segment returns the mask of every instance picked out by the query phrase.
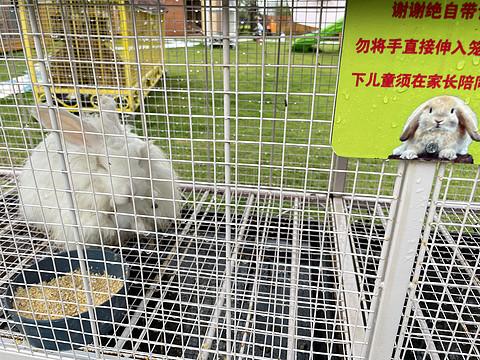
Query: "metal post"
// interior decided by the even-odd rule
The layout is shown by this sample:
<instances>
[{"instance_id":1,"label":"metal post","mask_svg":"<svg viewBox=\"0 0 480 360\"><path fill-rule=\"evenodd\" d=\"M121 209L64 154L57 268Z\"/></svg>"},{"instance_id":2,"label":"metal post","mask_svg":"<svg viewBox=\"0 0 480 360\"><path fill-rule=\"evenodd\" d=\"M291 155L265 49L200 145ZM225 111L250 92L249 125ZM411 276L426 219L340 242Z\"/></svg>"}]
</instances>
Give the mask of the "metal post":
<instances>
[{"instance_id":1,"label":"metal post","mask_svg":"<svg viewBox=\"0 0 480 360\"><path fill-rule=\"evenodd\" d=\"M332 160L333 165L332 174L329 188L329 192L334 196L341 196L344 191L346 182L346 171L348 168L348 159L346 158L340 157L334 154L333 157L333 162Z\"/></svg>"},{"instance_id":2,"label":"metal post","mask_svg":"<svg viewBox=\"0 0 480 360\"><path fill-rule=\"evenodd\" d=\"M205 113L207 121L206 132L207 130L207 139L211 139L211 132L209 119L210 115L209 109L210 103L208 99L209 91L209 67L205 65L205 100L204 104L205 108ZM210 143L209 141L206 142L207 160L208 158L207 167L207 173L208 178L212 178L213 174L211 164L213 161L212 153ZM208 33L206 33L204 40L204 63L208 65ZM202 15L205 20L205 25L207 22L207 6L203 5L203 13ZM212 116L212 128L214 128L215 124ZM211 0L208 0L210 8L211 10ZM211 14L211 11L208 13Z\"/></svg>"},{"instance_id":3,"label":"metal post","mask_svg":"<svg viewBox=\"0 0 480 360\"><path fill-rule=\"evenodd\" d=\"M406 295L408 290L418 244L421 239L421 234L437 164L433 162L423 162L413 161L406 164L400 191L397 208L391 220L392 227L391 238L385 238L384 242L391 241L390 248L385 260L386 264L384 272L381 277L381 282L376 295L378 299L377 305L373 310L374 318L372 324L372 329L366 358L373 360L384 360L391 359L395 340L399 327Z\"/></svg>"},{"instance_id":4,"label":"metal post","mask_svg":"<svg viewBox=\"0 0 480 360\"><path fill-rule=\"evenodd\" d=\"M231 181L230 130L230 39L230 7L229 0L222 0L222 23L223 45L223 78L224 104L224 122L225 180L225 230L226 252L225 287L225 305L226 347L227 359L230 360L233 348L232 343L231 332L232 328L231 323L231 286L232 270L231 225Z\"/></svg>"},{"instance_id":5,"label":"metal post","mask_svg":"<svg viewBox=\"0 0 480 360\"><path fill-rule=\"evenodd\" d=\"M279 75L279 69L281 54L281 37L279 33L277 44L276 64L275 71L275 83L273 107L272 135L272 139L270 159L270 166L269 185L272 186L273 180L273 173L274 157L276 134L276 123L278 99ZM278 32L281 33L282 29L282 22L283 0L280 0L280 17L279 28ZM266 23L262 25L266 27ZM264 6L267 5L265 1ZM264 32L266 31L264 28Z\"/></svg>"},{"instance_id":6,"label":"metal post","mask_svg":"<svg viewBox=\"0 0 480 360\"><path fill-rule=\"evenodd\" d=\"M329 193L333 196L332 203L334 212L333 223L337 242L338 252L338 263L341 274L344 299L347 310L346 314L350 339L350 347L347 354L355 358L360 356L365 338L365 325L362 313L360 291L355 272L355 247L351 245L349 234L351 233L348 212L345 208L344 200L342 196L345 190L346 178L346 171L348 167L348 159L334 155L332 161L332 172L329 185Z\"/></svg>"},{"instance_id":7,"label":"metal post","mask_svg":"<svg viewBox=\"0 0 480 360\"><path fill-rule=\"evenodd\" d=\"M412 284L409 289L409 298L403 313L402 325L398 340L398 344L403 344L409 321L412 310L416 313L421 313L421 309L415 305L416 301L415 296L416 289L421 275L422 264L428 255L427 249L429 244L429 240L431 236L433 224L435 222L435 216L437 212L437 204L443 183L441 180L443 178L446 165L442 164L439 169L437 175L437 180L434 187L430 202L428 214L425 227L423 234L418 256L416 262L415 269L412 280L411 279ZM398 346L395 352L395 360L400 360L400 349ZM422 328L422 331L427 339L426 333Z\"/></svg>"},{"instance_id":8,"label":"metal post","mask_svg":"<svg viewBox=\"0 0 480 360\"><path fill-rule=\"evenodd\" d=\"M291 263L290 284L290 289L288 331L288 336L287 359L292 360L296 359L296 341L297 319L298 297L298 281L300 261L300 246L299 201L297 196L294 201L294 210L293 227Z\"/></svg>"}]
</instances>

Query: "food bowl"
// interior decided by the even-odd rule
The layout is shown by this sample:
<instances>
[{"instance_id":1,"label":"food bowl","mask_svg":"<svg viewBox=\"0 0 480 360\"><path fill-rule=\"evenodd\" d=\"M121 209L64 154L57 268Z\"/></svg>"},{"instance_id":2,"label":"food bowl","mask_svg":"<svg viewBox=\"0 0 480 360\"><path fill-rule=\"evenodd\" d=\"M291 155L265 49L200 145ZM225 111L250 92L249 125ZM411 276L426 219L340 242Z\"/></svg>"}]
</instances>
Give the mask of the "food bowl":
<instances>
[{"instance_id":1,"label":"food bowl","mask_svg":"<svg viewBox=\"0 0 480 360\"><path fill-rule=\"evenodd\" d=\"M18 310L14 307L13 299L17 288L49 281L56 277L63 276L80 268L77 251L63 252L43 259L29 268L23 270L12 279L3 299L4 306L8 312L12 321L19 331L23 332L31 346L48 350L62 351L82 347L93 342L92 330L88 311L72 316L57 319L39 320L19 315ZM121 261L121 257L113 252L94 249L85 249L87 265L91 274L107 274L124 281L123 287L107 301L94 308L100 335L109 335L113 328L113 324L122 320L126 311L127 282L129 270Z\"/></svg>"}]
</instances>

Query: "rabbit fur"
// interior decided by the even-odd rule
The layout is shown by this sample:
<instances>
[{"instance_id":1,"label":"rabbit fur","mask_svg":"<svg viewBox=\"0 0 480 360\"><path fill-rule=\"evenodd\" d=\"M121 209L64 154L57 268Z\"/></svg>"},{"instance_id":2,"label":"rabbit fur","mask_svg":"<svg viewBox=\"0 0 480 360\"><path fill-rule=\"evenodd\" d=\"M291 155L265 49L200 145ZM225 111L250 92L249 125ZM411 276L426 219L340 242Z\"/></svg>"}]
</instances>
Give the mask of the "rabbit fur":
<instances>
[{"instance_id":1,"label":"rabbit fur","mask_svg":"<svg viewBox=\"0 0 480 360\"><path fill-rule=\"evenodd\" d=\"M464 155L468 153L468 148L472 140L480 141L480 136L477 132L477 118L475 114L467 104L457 97L444 95L432 98L422 104L411 114L406 123L400 139L403 143L393 151L393 155L399 155L403 159L414 159L426 152L426 146L429 144L435 144L438 148L438 157L441 159L453 160L457 158L457 154Z\"/></svg>"},{"instance_id":2,"label":"rabbit fur","mask_svg":"<svg viewBox=\"0 0 480 360\"><path fill-rule=\"evenodd\" d=\"M67 155L67 169L70 168L70 182L73 186L74 195L78 216L70 210L67 185L61 172L62 166L61 146L55 133L50 133L34 150L26 162L19 178L20 213L31 225L48 232L51 238L59 241L58 248L71 250L76 247L74 233L75 216L79 220L83 241L87 244L119 245L120 241L134 234L131 230L142 231L165 230L174 219L180 218L181 204L181 195L176 183L176 174L162 150L150 142L144 141L127 126L122 125L117 114L115 101L109 97L100 97L100 114L82 114L81 118L62 109L58 110L57 120L62 131ZM52 129L48 108L38 108L38 120L46 129Z\"/></svg>"}]
</instances>

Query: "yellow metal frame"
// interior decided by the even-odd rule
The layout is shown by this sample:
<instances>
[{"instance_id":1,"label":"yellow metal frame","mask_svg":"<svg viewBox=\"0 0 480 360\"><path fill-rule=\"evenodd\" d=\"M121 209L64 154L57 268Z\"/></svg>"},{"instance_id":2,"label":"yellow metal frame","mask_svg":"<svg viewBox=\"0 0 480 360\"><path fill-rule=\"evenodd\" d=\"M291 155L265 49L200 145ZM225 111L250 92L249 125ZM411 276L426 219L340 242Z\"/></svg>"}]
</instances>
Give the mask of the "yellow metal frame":
<instances>
[{"instance_id":1,"label":"yellow metal frame","mask_svg":"<svg viewBox=\"0 0 480 360\"><path fill-rule=\"evenodd\" d=\"M121 110L126 111L135 111L138 107L140 103L140 91L132 89L140 89L138 81L133 78L139 78L133 74L137 69L133 69L131 64L137 62L136 55L133 51L130 51L134 44L130 37L132 32L129 25L129 9L124 0L120 0L114 3L118 6L118 10L120 30L120 47L117 58L121 58L124 63L123 70L126 83L123 85L124 89L82 88L74 89L74 87L57 87L53 84L52 92L55 94L72 94L76 91L82 95L91 95L87 107L96 108L97 106L94 100L99 95L125 96L126 104ZM37 101L44 102L45 96L42 85L39 85L35 70L35 57L30 33L27 9L26 4L24 0L19 0L19 7L20 21L25 47L26 56L33 85L33 92ZM163 61L160 54L165 52L164 29L164 12L160 16L161 29L159 29L161 33L160 45L163 51L153 49L151 50L139 49L140 56L145 55L141 53L147 51L158 52L159 63L141 76L143 95L147 96L151 89L161 78L165 73ZM64 107L72 111L78 110L78 104L70 105L56 97L56 101ZM113 51L117 51L115 47Z\"/></svg>"}]
</instances>

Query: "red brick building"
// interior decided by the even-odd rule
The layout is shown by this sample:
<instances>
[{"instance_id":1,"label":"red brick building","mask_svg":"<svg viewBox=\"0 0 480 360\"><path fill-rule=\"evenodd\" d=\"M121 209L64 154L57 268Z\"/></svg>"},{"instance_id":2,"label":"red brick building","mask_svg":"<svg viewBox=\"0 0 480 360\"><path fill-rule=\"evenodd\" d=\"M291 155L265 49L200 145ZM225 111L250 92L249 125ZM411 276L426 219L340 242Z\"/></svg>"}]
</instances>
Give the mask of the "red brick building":
<instances>
[{"instance_id":1,"label":"red brick building","mask_svg":"<svg viewBox=\"0 0 480 360\"><path fill-rule=\"evenodd\" d=\"M201 34L202 32L201 28L202 24L202 17L201 13L202 9L200 0L163 0L162 3L165 7L166 14L165 15L165 36L169 37L180 36L184 36L186 31L188 35Z\"/></svg>"}]
</instances>

